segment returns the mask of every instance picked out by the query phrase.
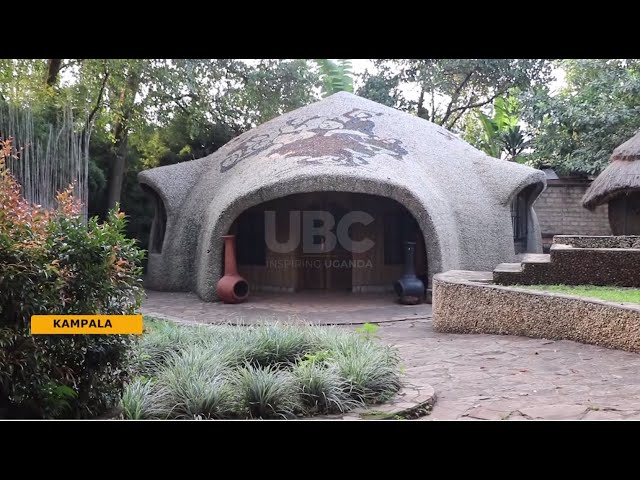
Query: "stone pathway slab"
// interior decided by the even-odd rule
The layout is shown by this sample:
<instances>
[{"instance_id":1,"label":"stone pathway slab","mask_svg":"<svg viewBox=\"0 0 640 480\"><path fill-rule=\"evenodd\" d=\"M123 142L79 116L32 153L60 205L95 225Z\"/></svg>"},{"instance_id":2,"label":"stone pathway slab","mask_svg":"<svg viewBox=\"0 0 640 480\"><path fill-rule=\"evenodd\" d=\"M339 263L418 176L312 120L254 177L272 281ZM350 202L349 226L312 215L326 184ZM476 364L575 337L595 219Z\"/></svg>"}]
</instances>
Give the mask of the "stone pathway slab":
<instances>
[{"instance_id":1,"label":"stone pathway slab","mask_svg":"<svg viewBox=\"0 0 640 480\"><path fill-rule=\"evenodd\" d=\"M254 296L252 302L240 305L225 305L202 302L193 294L149 292L142 310L144 314L188 321L219 323L242 320L238 323L254 323L261 320L305 322L342 325L346 328L357 328L358 324L368 322L380 324L379 334L383 340L397 347L402 357L408 384L433 386L437 399L431 414L419 420L529 420L533 419L558 420L580 419L591 420L640 419L640 354L631 353L568 341L554 341L511 336L437 333L432 329L430 304L411 307L394 304L392 297L382 295L300 294Z\"/></svg>"}]
</instances>

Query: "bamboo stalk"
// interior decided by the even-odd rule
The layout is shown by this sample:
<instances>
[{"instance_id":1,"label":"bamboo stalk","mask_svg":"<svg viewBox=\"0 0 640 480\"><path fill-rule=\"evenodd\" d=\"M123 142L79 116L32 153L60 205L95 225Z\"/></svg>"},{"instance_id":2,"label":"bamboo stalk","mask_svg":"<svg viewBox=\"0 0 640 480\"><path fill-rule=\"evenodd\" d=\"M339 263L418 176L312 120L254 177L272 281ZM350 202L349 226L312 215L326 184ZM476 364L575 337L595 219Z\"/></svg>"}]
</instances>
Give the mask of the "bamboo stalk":
<instances>
[{"instance_id":1,"label":"bamboo stalk","mask_svg":"<svg viewBox=\"0 0 640 480\"><path fill-rule=\"evenodd\" d=\"M88 125L84 136L81 128L75 126L71 105L66 105L61 115L55 123L48 126L48 132L43 135L36 131L31 110L27 108L19 109L11 105L2 104L0 108L0 138L13 138L14 153L17 158L9 158L7 165L22 185L25 198L30 202L41 205L45 208L52 209L56 206L55 195L74 184L74 196L82 205L82 214L86 222L88 209L88 176L89 144L92 125ZM77 124L85 127L84 121Z\"/></svg>"}]
</instances>

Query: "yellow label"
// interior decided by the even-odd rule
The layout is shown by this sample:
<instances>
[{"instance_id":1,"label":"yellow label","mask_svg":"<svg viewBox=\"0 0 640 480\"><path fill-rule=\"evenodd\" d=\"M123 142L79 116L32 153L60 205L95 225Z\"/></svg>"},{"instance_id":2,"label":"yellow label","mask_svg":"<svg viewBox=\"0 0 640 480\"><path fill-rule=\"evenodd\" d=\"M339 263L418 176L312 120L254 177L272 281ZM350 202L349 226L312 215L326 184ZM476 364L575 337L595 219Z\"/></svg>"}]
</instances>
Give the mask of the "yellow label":
<instances>
[{"instance_id":1,"label":"yellow label","mask_svg":"<svg viewBox=\"0 0 640 480\"><path fill-rule=\"evenodd\" d=\"M143 331L143 319L142 315L33 315L31 318L31 335L42 334L136 334L140 335Z\"/></svg>"}]
</instances>

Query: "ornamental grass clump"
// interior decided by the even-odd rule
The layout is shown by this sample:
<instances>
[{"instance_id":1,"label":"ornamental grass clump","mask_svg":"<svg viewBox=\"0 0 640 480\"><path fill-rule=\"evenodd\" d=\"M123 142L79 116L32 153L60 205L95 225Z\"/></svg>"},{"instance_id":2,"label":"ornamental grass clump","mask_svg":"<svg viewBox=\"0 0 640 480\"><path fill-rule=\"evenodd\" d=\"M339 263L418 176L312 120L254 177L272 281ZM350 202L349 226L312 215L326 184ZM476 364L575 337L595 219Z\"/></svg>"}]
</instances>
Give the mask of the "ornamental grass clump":
<instances>
[{"instance_id":1,"label":"ornamental grass clump","mask_svg":"<svg viewBox=\"0 0 640 480\"><path fill-rule=\"evenodd\" d=\"M400 387L400 361L395 349L382 344L370 331L352 332L335 328L301 325L265 325L243 326L219 325L189 325L145 319L146 331L134 351L132 363L140 382L131 387L122 401L123 417L132 419L148 418L216 419L221 418L293 418L323 414L340 413L389 399Z\"/></svg>"}]
</instances>

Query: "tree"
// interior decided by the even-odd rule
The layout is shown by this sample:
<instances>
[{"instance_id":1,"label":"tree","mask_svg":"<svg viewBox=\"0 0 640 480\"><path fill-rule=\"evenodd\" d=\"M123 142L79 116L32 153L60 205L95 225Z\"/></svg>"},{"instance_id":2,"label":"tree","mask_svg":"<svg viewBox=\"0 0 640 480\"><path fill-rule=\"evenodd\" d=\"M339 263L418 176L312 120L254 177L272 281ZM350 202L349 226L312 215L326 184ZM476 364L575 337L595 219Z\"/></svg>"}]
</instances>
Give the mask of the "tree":
<instances>
[{"instance_id":1,"label":"tree","mask_svg":"<svg viewBox=\"0 0 640 480\"><path fill-rule=\"evenodd\" d=\"M110 103L113 122L111 130L114 149L114 158L110 168L108 184L107 203L108 208L114 208L120 200L126 165L128 136L136 113L136 96L139 92L143 73L143 61L132 61L122 66L123 68L113 74L112 77L119 77L119 82L110 91Z\"/></svg>"},{"instance_id":2,"label":"tree","mask_svg":"<svg viewBox=\"0 0 640 480\"><path fill-rule=\"evenodd\" d=\"M131 219L128 229L138 235L149 214L141 207L142 192L135 177L141 169L188 160L210 154L230 139L251 127L318 99L321 87L320 74L308 60L269 60L245 61L226 59L0 59L0 101L6 101L17 107L28 106L33 115L35 128L47 136L49 123L54 123L68 105L72 107L78 130L86 141L91 140L89 156L89 213L102 215L119 200L141 218Z\"/></svg>"},{"instance_id":3,"label":"tree","mask_svg":"<svg viewBox=\"0 0 640 480\"><path fill-rule=\"evenodd\" d=\"M367 69L361 74L362 86L358 89L357 93L361 96L390 107L394 107L407 111L411 109L411 105L404 97L400 89L400 75L394 73L392 66L388 64L377 64L377 72L371 72Z\"/></svg>"},{"instance_id":4,"label":"tree","mask_svg":"<svg viewBox=\"0 0 640 480\"><path fill-rule=\"evenodd\" d=\"M318 77L312 73L305 60L260 60L256 66L241 61L220 59L206 60L174 60L127 60L118 65L112 76L110 89L111 97L106 110L112 126L112 139L114 146L114 159L110 168L109 191L107 202L108 209L119 199L125 172L128 134L131 130L142 129L145 122L165 127L178 115L188 119L191 139L195 139L216 125L239 133L243 130L293 109L314 101L314 89L318 84Z\"/></svg>"},{"instance_id":5,"label":"tree","mask_svg":"<svg viewBox=\"0 0 640 480\"><path fill-rule=\"evenodd\" d=\"M411 112L454 131L463 118L472 110L491 104L496 98L506 95L509 90L515 87L524 88L546 80L550 72L549 62L545 60L513 59L403 59L401 60L374 60L381 80L374 80L374 75L367 73L364 77L364 85L357 93L367 98L376 98L385 97L384 86L388 86L390 90L386 97L395 99L394 106ZM419 92L417 101L409 101L398 93L397 85L405 84Z\"/></svg>"},{"instance_id":6,"label":"tree","mask_svg":"<svg viewBox=\"0 0 640 480\"><path fill-rule=\"evenodd\" d=\"M47 71L46 82L47 86L52 87L57 83L58 76L62 66L62 59L48 59L48 67Z\"/></svg>"},{"instance_id":7,"label":"tree","mask_svg":"<svg viewBox=\"0 0 640 480\"><path fill-rule=\"evenodd\" d=\"M235 71L236 86L227 90L226 94L219 104L220 117L216 121L242 130L250 128L267 121L277 116L313 102L318 99L317 93L320 88L320 75L311 69L309 63L303 59L289 60L260 59L254 64L241 64Z\"/></svg>"},{"instance_id":8,"label":"tree","mask_svg":"<svg viewBox=\"0 0 640 480\"><path fill-rule=\"evenodd\" d=\"M554 96L546 86L540 86L526 95L525 119L535 131L531 164L535 166L552 166L562 173L597 174L607 166L609 157L616 146L630 138L640 127L640 60L613 60L589 59L585 60L564 60L557 63L566 73L566 86Z\"/></svg>"}]
</instances>

